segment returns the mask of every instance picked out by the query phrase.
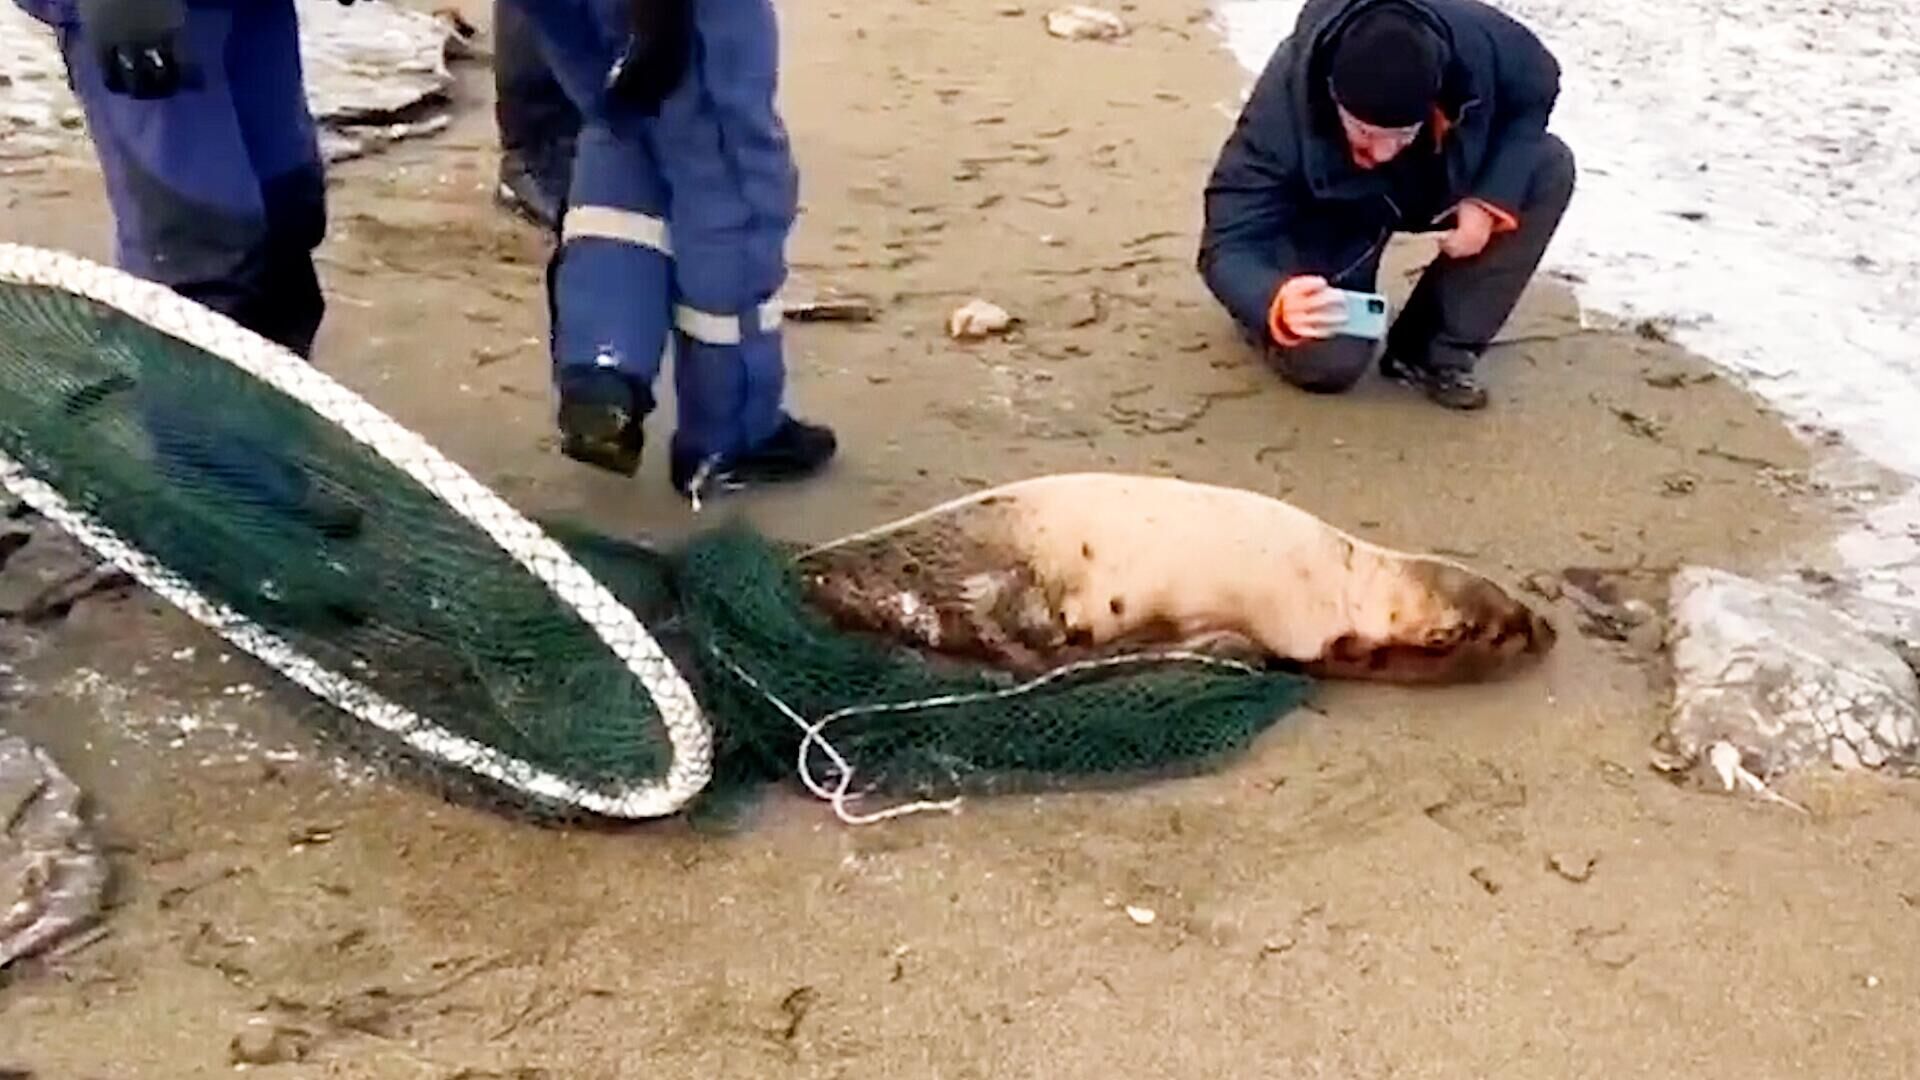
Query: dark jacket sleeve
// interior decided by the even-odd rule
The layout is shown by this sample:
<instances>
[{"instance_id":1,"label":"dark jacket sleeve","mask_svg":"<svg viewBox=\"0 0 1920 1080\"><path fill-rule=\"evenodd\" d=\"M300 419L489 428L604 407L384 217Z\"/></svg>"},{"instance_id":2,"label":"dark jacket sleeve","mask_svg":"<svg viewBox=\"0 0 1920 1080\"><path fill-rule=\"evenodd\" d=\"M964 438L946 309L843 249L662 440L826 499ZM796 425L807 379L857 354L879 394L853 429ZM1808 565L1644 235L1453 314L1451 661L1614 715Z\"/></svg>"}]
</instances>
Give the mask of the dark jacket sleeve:
<instances>
[{"instance_id":1,"label":"dark jacket sleeve","mask_svg":"<svg viewBox=\"0 0 1920 1080\"><path fill-rule=\"evenodd\" d=\"M68 28L77 24L73 0L15 0L16 5L29 16L49 26L57 28Z\"/></svg>"},{"instance_id":2,"label":"dark jacket sleeve","mask_svg":"<svg viewBox=\"0 0 1920 1080\"><path fill-rule=\"evenodd\" d=\"M1205 190L1205 216L1198 265L1207 287L1239 323L1266 340L1271 302L1281 283L1299 271L1289 233L1295 211L1291 201L1296 187L1290 168L1246 138L1244 128L1228 140Z\"/></svg>"},{"instance_id":3,"label":"dark jacket sleeve","mask_svg":"<svg viewBox=\"0 0 1920 1080\"><path fill-rule=\"evenodd\" d=\"M1470 194L1518 217L1542 148L1550 116L1560 90L1560 65L1533 33L1509 17L1490 8L1483 8L1496 56L1497 74L1491 136L1487 158Z\"/></svg>"}]
</instances>

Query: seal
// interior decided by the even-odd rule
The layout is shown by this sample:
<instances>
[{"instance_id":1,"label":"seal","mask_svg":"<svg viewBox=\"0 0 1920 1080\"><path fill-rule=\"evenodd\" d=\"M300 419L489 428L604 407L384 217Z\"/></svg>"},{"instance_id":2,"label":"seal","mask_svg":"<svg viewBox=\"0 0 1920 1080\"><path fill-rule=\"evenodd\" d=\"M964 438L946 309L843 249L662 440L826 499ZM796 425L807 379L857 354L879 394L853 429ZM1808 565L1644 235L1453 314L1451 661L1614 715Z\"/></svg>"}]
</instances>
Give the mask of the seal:
<instances>
[{"instance_id":1,"label":"seal","mask_svg":"<svg viewBox=\"0 0 1920 1080\"><path fill-rule=\"evenodd\" d=\"M1164 477L1110 473L1046 475L991 488L862 532L801 550L794 556L809 600L842 629L880 634L936 654L1033 674L1086 659L1175 648L1291 665L1321 677L1402 683L1448 683L1493 679L1551 650L1557 631L1512 591L1456 561L1372 545L1282 500L1251 491Z\"/></svg>"}]
</instances>

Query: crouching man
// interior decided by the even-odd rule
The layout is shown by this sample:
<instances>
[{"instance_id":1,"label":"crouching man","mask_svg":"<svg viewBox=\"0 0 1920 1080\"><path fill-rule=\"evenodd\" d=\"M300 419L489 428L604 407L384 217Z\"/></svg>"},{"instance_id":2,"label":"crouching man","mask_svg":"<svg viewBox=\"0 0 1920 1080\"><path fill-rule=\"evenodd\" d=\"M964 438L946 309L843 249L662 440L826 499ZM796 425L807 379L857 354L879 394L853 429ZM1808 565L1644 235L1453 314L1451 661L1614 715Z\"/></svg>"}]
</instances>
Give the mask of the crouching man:
<instances>
[{"instance_id":1,"label":"crouching man","mask_svg":"<svg viewBox=\"0 0 1920 1080\"><path fill-rule=\"evenodd\" d=\"M1422 389L1430 399L1451 409L1480 409L1488 398L1474 371L1477 359L1509 317L1571 201L1576 179L1572 152L1546 128L1559 91L1559 64L1531 31L1479 0L1308 0L1291 35L1280 43L1257 83L1208 180L1198 266L1209 288L1288 382L1311 392L1342 392L1357 383L1378 354L1382 375ZM1394 232L1439 232L1440 248L1380 344L1334 333L1345 317L1345 304L1332 288L1374 292L1380 259Z\"/></svg>"}]
</instances>

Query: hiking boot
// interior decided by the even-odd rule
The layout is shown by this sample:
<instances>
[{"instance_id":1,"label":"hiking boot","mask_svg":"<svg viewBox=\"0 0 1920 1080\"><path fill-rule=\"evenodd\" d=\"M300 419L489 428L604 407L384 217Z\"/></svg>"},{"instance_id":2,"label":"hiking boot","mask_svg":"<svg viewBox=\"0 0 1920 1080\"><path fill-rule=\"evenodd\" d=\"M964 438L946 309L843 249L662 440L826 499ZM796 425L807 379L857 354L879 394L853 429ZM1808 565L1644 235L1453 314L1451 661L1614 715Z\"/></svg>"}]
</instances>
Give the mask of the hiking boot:
<instances>
[{"instance_id":1,"label":"hiking boot","mask_svg":"<svg viewBox=\"0 0 1920 1080\"><path fill-rule=\"evenodd\" d=\"M1485 408L1489 399L1486 390L1471 370L1460 368L1434 370L1403 361L1396 354L1388 353L1380 361L1381 374L1388 379L1420 390L1433 402L1449 409L1469 411Z\"/></svg>"},{"instance_id":2,"label":"hiking boot","mask_svg":"<svg viewBox=\"0 0 1920 1080\"><path fill-rule=\"evenodd\" d=\"M644 442L643 422L651 404L650 393L611 369L591 368L583 370L563 372L559 381L560 403L556 419L562 436L561 452L571 459L626 476L637 473Z\"/></svg>"},{"instance_id":3,"label":"hiking boot","mask_svg":"<svg viewBox=\"0 0 1920 1080\"><path fill-rule=\"evenodd\" d=\"M559 230L566 188L556 177L544 173L519 154L506 154L501 157L495 200L498 205L549 231Z\"/></svg>"},{"instance_id":4,"label":"hiking boot","mask_svg":"<svg viewBox=\"0 0 1920 1080\"><path fill-rule=\"evenodd\" d=\"M756 485L787 482L807 478L823 470L837 452L837 437L830 428L787 416L773 435L754 449L728 459L702 459L682 449L676 437L670 461L670 478L676 491L697 503L703 495L728 492Z\"/></svg>"}]
</instances>

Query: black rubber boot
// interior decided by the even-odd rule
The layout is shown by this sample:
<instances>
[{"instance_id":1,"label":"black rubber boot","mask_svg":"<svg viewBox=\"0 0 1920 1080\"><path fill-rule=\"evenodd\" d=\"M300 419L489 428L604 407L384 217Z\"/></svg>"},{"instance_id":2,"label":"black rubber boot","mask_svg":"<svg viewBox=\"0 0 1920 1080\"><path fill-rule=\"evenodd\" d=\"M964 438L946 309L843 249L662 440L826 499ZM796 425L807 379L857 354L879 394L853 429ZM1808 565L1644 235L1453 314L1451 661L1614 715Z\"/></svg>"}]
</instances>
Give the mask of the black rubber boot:
<instances>
[{"instance_id":1,"label":"black rubber boot","mask_svg":"<svg viewBox=\"0 0 1920 1080\"><path fill-rule=\"evenodd\" d=\"M560 402L557 419L562 438L561 451L574 460L626 476L636 474L644 445L643 421L652 408L651 393L613 370L590 368L563 371L559 381Z\"/></svg>"},{"instance_id":2,"label":"black rubber boot","mask_svg":"<svg viewBox=\"0 0 1920 1080\"><path fill-rule=\"evenodd\" d=\"M807 478L821 472L837 453L837 437L830 428L787 416L772 436L748 452L726 459L702 459L683 446L676 437L670 457L670 477L674 487L682 496L696 501L707 496L765 484L789 482Z\"/></svg>"}]
</instances>

